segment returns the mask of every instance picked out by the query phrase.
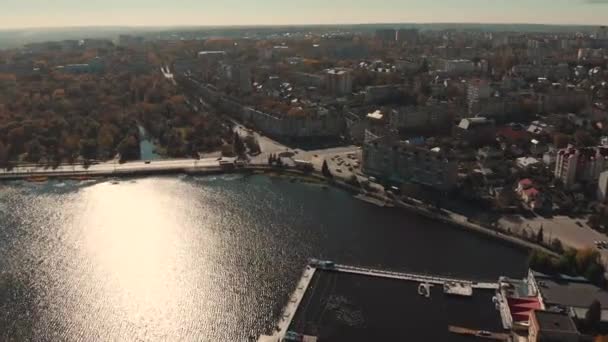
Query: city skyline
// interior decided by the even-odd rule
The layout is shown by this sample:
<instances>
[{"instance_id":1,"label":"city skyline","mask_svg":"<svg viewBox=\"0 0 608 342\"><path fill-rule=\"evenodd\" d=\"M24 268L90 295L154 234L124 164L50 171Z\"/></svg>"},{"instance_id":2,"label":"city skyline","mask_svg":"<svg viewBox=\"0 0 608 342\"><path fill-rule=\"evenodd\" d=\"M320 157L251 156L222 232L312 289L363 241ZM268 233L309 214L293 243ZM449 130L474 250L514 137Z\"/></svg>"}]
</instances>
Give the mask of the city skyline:
<instances>
[{"instance_id":1,"label":"city skyline","mask_svg":"<svg viewBox=\"0 0 608 342\"><path fill-rule=\"evenodd\" d=\"M537 0L531 3L521 0L447 0L431 2L420 0L386 0L382 1L360 0L352 1L338 0L331 2L311 0L302 5L274 0L249 1L239 0L228 0L220 2L181 0L178 5L157 0L132 0L128 1L108 0L101 3L84 2L72 0L59 0L52 3L41 0L24 1L9 0L1 6L5 9L0 14L0 29L48 27L99 26L197 26L274 25L338 24L376 23L510 23L579 25L606 25L605 11L608 7L608 0Z\"/></svg>"}]
</instances>

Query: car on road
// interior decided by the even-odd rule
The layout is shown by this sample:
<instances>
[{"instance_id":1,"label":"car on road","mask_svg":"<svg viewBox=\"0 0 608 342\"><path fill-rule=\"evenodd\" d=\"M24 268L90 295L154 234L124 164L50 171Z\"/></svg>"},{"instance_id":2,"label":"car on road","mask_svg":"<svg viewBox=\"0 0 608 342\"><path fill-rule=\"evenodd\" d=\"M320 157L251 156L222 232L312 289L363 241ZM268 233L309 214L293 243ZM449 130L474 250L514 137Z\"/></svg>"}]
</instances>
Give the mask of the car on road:
<instances>
[{"instance_id":1,"label":"car on road","mask_svg":"<svg viewBox=\"0 0 608 342\"><path fill-rule=\"evenodd\" d=\"M149 164L152 162L149 160L145 160L144 162L145 164Z\"/></svg>"},{"instance_id":2,"label":"car on road","mask_svg":"<svg viewBox=\"0 0 608 342\"><path fill-rule=\"evenodd\" d=\"M478 331L477 334L479 336L485 337L489 337L492 336L492 333L488 331L482 330L480 331Z\"/></svg>"}]
</instances>

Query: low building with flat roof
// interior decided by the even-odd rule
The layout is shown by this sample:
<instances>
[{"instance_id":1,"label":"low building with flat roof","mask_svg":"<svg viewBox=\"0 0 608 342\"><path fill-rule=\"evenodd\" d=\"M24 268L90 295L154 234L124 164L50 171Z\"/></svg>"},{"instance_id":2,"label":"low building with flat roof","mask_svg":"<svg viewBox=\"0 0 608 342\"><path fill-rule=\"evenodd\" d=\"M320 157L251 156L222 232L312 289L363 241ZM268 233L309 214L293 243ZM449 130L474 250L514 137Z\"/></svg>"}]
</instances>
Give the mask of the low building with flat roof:
<instances>
[{"instance_id":1,"label":"low building with flat roof","mask_svg":"<svg viewBox=\"0 0 608 342\"><path fill-rule=\"evenodd\" d=\"M567 314L555 312L534 310L530 316L530 324L528 342L578 342L580 338L580 335L573 320Z\"/></svg>"},{"instance_id":2,"label":"low building with flat roof","mask_svg":"<svg viewBox=\"0 0 608 342\"><path fill-rule=\"evenodd\" d=\"M602 322L608 322L608 292L592 284L585 279L580 277L552 276L532 271L529 276L534 282L544 306L549 310L552 308L562 310L568 310L576 319L584 319L591 304L596 300L600 302L602 309Z\"/></svg>"}]
</instances>

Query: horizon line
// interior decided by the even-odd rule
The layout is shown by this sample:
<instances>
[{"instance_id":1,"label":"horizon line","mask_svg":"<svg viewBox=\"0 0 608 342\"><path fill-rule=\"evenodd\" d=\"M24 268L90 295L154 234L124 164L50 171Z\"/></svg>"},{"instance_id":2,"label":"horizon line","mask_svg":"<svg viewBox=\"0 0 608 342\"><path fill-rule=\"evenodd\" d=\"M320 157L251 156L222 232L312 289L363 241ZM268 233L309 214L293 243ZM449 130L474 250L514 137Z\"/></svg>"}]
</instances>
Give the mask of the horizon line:
<instances>
[{"instance_id":1,"label":"horizon line","mask_svg":"<svg viewBox=\"0 0 608 342\"><path fill-rule=\"evenodd\" d=\"M45 26L0 27L0 31L43 30L80 29L89 29L100 28L109 29L113 28L118 29L173 29L186 28L190 29L203 28L241 28L290 27L328 27L351 26L397 25L506 25L516 25L570 27L599 27L608 25L606 24L591 24L569 23L543 23L521 22L452 22L448 21L440 22L428 22L424 21L416 22L398 22L388 21L386 22L374 22L330 23L307 23L285 24L212 24L207 25L203 24L178 24L156 25L124 25L116 24L106 25L102 24L84 25Z\"/></svg>"}]
</instances>

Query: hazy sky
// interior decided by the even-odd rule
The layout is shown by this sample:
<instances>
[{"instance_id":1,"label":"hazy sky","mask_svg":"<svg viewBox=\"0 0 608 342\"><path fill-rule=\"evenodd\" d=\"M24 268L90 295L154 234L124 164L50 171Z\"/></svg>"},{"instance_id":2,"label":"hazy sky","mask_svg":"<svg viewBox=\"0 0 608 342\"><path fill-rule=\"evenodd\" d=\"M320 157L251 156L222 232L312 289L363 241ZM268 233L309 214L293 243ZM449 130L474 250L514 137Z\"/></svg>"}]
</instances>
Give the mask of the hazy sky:
<instances>
[{"instance_id":1,"label":"hazy sky","mask_svg":"<svg viewBox=\"0 0 608 342\"><path fill-rule=\"evenodd\" d=\"M112 25L139 26L195 25L310 24L404 22L468 22L523 23L589 24L608 24L608 0L305 0L301 1L279 0L52 0L0 0L0 28Z\"/></svg>"}]
</instances>

